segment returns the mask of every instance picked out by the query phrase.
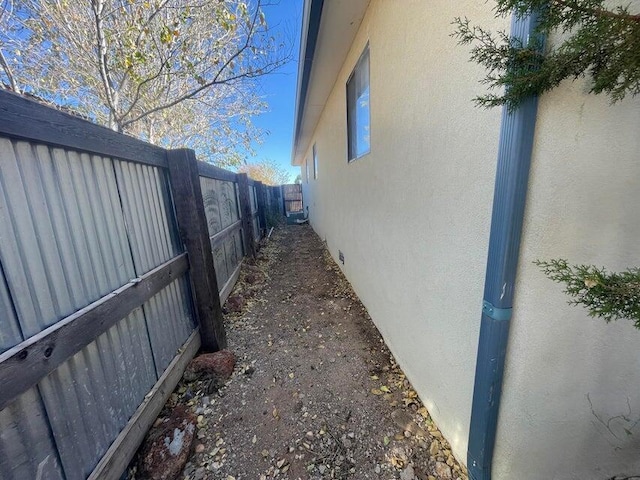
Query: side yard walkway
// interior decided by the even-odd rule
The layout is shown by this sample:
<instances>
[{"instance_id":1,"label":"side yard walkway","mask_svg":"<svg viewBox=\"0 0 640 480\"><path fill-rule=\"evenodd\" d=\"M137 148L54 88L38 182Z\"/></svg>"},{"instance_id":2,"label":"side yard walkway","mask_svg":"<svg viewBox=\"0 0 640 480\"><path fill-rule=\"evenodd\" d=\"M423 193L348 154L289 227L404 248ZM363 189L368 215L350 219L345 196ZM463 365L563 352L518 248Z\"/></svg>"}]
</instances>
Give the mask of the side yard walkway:
<instances>
[{"instance_id":1,"label":"side yard walkway","mask_svg":"<svg viewBox=\"0 0 640 480\"><path fill-rule=\"evenodd\" d=\"M200 383L182 384L172 400L186 403L197 413L199 425L195 450L183 473L183 478L238 480L282 478L293 479L467 479L419 401L415 392L395 363L363 307L311 228L307 226L290 226L276 230L253 266L246 266L240 281L225 308L233 311L226 315L229 346L238 359L232 379L220 390L204 389Z\"/></svg>"}]
</instances>

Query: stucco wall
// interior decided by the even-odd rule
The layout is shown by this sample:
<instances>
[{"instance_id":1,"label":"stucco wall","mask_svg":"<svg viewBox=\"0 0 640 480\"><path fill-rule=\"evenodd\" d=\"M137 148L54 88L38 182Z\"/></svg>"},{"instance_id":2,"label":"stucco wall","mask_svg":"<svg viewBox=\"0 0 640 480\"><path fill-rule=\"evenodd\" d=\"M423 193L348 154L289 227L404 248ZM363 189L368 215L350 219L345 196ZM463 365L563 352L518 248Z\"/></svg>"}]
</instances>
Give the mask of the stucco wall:
<instances>
[{"instance_id":1,"label":"stucco wall","mask_svg":"<svg viewBox=\"0 0 640 480\"><path fill-rule=\"evenodd\" d=\"M336 259L340 249L345 257L344 272L460 460L465 462L494 180L500 111L476 109L470 100L482 90L477 83L483 71L468 62L468 50L457 46L451 37L453 17L466 15L493 27L507 28L507 22L496 21L483 1L403 1L401 7L395 1L372 1L349 55L337 79L306 155L311 163L312 142L318 143L319 179L304 185L305 205L309 206L311 223ZM346 82L367 41L370 45L371 83L371 153L348 165L346 147Z\"/></svg>"},{"instance_id":2,"label":"stucco wall","mask_svg":"<svg viewBox=\"0 0 640 480\"><path fill-rule=\"evenodd\" d=\"M568 83L542 97L538 116L522 248L501 408L495 463L496 478L567 479L603 479L618 475L640 474L640 334L626 319L607 325L602 320L590 318L582 307L569 307L561 286L549 281L532 262L536 259L566 258L572 263L604 266L611 271L639 265L640 254L640 100L631 98L611 107L608 98L585 94L587 87L584 82ZM629 421L613 417L628 415ZM610 432L602 423L610 422ZM521 472L531 472L526 478Z\"/></svg>"}]
</instances>

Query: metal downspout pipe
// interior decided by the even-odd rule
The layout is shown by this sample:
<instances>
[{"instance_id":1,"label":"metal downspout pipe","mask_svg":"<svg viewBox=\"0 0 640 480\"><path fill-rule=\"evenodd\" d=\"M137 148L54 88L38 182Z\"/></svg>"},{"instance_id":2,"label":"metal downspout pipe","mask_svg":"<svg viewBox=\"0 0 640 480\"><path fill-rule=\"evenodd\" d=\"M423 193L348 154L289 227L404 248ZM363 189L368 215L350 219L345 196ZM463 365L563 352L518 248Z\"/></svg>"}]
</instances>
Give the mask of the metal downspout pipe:
<instances>
[{"instance_id":1,"label":"metal downspout pipe","mask_svg":"<svg viewBox=\"0 0 640 480\"><path fill-rule=\"evenodd\" d=\"M520 107L512 111L503 107L489 246L476 368L468 447L467 466L471 480L490 480L505 360L513 301L515 280L519 254L537 110L537 96L522 102ZM511 36L519 39L526 45L530 36L534 34L537 16L531 15L519 19L514 14L511 25Z\"/></svg>"}]
</instances>

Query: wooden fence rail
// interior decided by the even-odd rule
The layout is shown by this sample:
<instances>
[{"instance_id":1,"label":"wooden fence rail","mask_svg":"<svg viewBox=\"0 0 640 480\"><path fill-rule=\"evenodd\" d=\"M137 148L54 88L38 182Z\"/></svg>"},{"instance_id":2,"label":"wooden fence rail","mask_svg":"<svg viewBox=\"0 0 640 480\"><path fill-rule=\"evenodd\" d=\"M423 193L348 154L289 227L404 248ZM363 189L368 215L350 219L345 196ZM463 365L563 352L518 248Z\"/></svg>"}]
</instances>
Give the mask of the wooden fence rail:
<instances>
[{"instance_id":1,"label":"wooden fence rail","mask_svg":"<svg viewBox=\"0 0 640 480\"><path fill-rule=\"evenodd\" d=\"M279 190L197 160L191 149L165 150L5 91L0 91L0 221L3 231L0 247L0 430L0 478L119 479L147 431L198 349L213 351L227 346L221 306L238 278L243 257L255 255L257 243L267 229L267 212L277 208Z\"/></svg>"}]
</instances>

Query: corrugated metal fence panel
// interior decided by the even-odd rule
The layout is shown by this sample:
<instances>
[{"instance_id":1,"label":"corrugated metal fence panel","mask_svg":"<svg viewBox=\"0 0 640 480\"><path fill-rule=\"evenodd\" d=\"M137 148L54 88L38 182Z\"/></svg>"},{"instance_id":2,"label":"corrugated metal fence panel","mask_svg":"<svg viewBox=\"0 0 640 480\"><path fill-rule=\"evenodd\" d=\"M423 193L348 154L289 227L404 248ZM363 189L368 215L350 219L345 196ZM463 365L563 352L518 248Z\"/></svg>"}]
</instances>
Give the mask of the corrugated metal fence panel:
<instances>
[{"instance_id":1,"label":"corrugated metal fence panel","mask_svg":"<svg viewBox=\"0 0 640 480\"><path fill-rule=\"evenodd\" d=\"M195 318L191 304L191 295L187 277L183 276L170 284L146 302L143 306L148 325L156 368L159 376L163 373L180 348L195 328Z\"/></svg>"},{"instance_id":2,"label":"corrugated metal fence panel","mask_svg":"<svg viewBox=\"0 0 640 480\"><path fill-rule=\"evenodd\" d=\"M171 201L166 172L156 167L121 161L115 161L115 167L136 273L141 275L169 260L183 251L183 246L180 242ZM184 278L173 282L149 300L143 305L158 377L161 375L195 327L195 319L191 308L190 295L187 282Z\"/></svg>"},{"instance_id":3,"label":"corrugated metal fence panel","mask_svg":"<svg viewBox=\"0 0 640 480\"><path fill-rule=\"evenodd\" d=\"M38 390L34 387L23 394L16 401L0 412L0 478L7 480L42 479L52 480L64 479L57 453L47 421L45 413Z\"/></svg>"},{"instance_id":4,"label":"corrugated metal fence panel","mask_svg":"<svg viewBox=\"0 0 640 480\"><path fill-rule=\"evenodd\" d=\"M23 335L27 338L124 284L135 275L112 159L0 138L1 169L0 215L3 237L0 247L0 260ZM139 309L62 365L52 374L40 382L39 386L66 477L70 479L85 478L117 435L157 379L143 315ZM11 416L18 422L16 431L28 432L32 416L41 416L36 403L25 394L13 404L29 406L29 410ZM9 321L3 316L1 328ZM40 426L37 431L49 430Z\"/></svg>"},{"instance_id":5,"label":"corrugated metal fence panel","mask_svg":"<svg viewBox=\"0 0 640 480\"><path fill-rule=\"evenodd\" d=\"M111 160L31 144L0 139L0 151L2 155L2 193L0 213L0 223L3 227L3 240L0 244L0 258L24 336L29 337L122 285L135 276L128 245Z\"/></svg>"},{"instance_id":6,"label":"corrugated metal fence panel","mask_svg":"<svg viewBox=\"0 0 640 480\"><path fill-rule=\"evenodd\" d=\"M235 182L217 180L204 177L200 177L202 191L210 238L239 220L239 202ZM231 277L235 269L242 260L243 255L241 235L239 228L222 242L212 246L215 270L219 289L221 289Z\"/></svg>"},{"instance_id":7,"label":"corrugated metal fence panel","mask_svg":"<svg viewBox=\"0 0 640 480\"><path fill-rule=\"evenodd\" d=\"M138 308L62 365L39 384L54 433L66 475L69 480L86 478L133 414L157 379L142 310Z\"/></svg>"},{"instance_id":8,"label":"corrugated metal fence panel","mask_svg":"<svg viewBox=\"0 0 640 480\"><path fill-rule=\"evenodd\" d=\"M58 457L44 409L38 390L34 387L22 395L8 407L0 412L0 478L7 480L37 479L40 471L41 478L62 479L63 477ZM10 299L0 264L0 353L23 341L18 322Z\"/></svg>"},{"instance_id":9,"label":"corrugated metal fence panel","mask_svg":"<svg viewBox=\"0 0 640 480\"><path fill-rule=\"evenodd\" d=\"M0 265L0 353L2 353L23 340L21 333L19 324L15 314L11 299L7 287L1 263Z\"/></svg>"}]
</instances>

